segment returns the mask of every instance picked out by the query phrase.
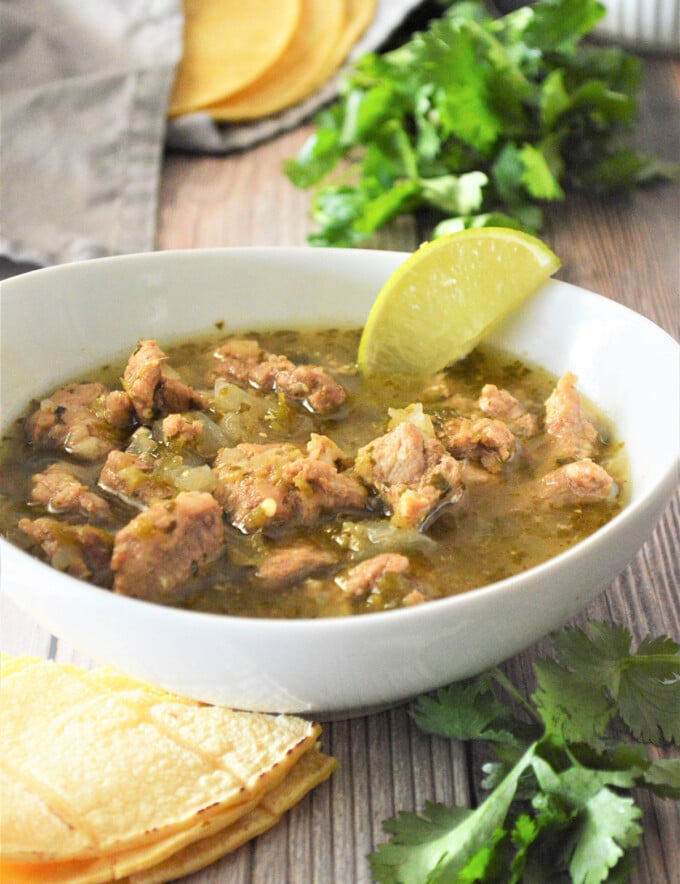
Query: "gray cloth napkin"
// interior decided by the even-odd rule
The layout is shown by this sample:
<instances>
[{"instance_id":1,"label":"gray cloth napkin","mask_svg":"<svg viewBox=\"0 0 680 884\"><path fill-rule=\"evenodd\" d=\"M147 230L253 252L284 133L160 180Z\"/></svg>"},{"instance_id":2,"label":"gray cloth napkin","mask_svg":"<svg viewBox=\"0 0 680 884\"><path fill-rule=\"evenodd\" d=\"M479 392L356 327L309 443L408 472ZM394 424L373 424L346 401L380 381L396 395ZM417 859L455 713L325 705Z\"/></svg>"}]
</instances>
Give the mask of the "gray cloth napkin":
<instances>
[{"instance_id":1,"label":"gray cloth napkin","mask_svg":"<svg viewBox=\"0 0 680 884\"><path fill-rule=\"evenodd\" d=\"M182 50L183 0L0 0L0 254L12 260L44 265L120 253L144 251L154 248L160 172L164 145L199 152L225 152L248 147L296 126L337 94L337 77L311 98L281 115L247 125L216 125L206 114L193 114L166 124L168 99ZM352 53L352 58L380 46L422 0L380 0L374 21Z\"/></svg>"},{"instance_id":2,"label":"gray cloth napkin","mask_svg":"<svg viewBox=\"0 0 680 884\"><path fill-rule=\"evenodd\" d=\"M0 252L16 261L48 264L153 248L156 221L157 195L168 97L182 50L182 0L0 0L0 139Z\"/></svg>"}]
</instances>

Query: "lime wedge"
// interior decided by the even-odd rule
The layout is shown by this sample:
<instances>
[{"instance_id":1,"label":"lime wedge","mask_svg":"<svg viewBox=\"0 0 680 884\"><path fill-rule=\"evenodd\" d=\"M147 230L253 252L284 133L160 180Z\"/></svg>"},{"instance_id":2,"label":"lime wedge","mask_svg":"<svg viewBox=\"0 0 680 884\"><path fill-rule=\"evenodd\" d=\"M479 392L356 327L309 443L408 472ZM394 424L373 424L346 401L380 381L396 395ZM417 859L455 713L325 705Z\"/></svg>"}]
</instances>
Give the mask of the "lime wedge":
<instances>
[{"instance_id":1,"label":"lime wedge","mask_svg":"<svg viewBox=\"0 0 680 884\"><path fill-rule=\"evenodd\" d=\"M361 338L358 354L359 367L363 374L413 373L429 375L466 356L489 331L545 282L562 265L556 255L536 237L508 228L489 227L462 231L425 243L396 270L381 289L372 307Z\"/></svg>"}]
</instances>

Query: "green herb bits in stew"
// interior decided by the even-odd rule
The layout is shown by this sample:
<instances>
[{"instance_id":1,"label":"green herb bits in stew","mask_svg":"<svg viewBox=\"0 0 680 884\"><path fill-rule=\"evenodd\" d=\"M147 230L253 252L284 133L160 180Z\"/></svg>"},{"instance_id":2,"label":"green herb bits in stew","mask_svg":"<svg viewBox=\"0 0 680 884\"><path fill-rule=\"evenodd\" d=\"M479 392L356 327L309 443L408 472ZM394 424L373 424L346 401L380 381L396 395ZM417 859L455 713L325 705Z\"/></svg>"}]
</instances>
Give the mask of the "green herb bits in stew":
<instances>
[{"instance_id":1,"label":"green herb bits in stew","mask_svg":"<svg viewBox=\"0 0 680 884\"><path fill-rule=\"evenodd\" d=\"M164 349L154 340L142 340L126 362L59 388L31 405L3 441L0 469L0 529L5 537L69 574L120 594L191 609L240 616L310 618L370 613L427 603L508 577L551 558L594 532L622 508L627 496L626 459L606 420L578 392L578 379L569 373L557 379L506 354L483 348L428 380L407 377L362 377L355 366L360 330L321 329L204 338Z\"/></svg>"}]
</instances>

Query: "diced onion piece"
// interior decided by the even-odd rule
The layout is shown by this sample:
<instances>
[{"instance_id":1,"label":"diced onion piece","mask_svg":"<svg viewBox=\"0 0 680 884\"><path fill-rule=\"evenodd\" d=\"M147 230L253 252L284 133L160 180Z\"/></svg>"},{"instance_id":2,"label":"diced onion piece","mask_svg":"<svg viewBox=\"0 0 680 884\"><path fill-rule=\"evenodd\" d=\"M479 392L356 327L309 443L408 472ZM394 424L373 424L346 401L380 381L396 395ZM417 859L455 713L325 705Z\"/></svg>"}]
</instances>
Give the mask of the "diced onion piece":
<instances>
[{"instance_id":1,"label":"diced onion piece","mask_svg":"<svg viewBox=\"0 0 680 884\"><path fill-rule=\"evenodd\" d=\"M435 433L431 418L428 414L424 413L422 403L413 403L402 409L389 408L388 411L390 418L388 425L388 429L392 430L402 423L409 422L416 426L427 438L435 438Z\"/></svg>"},{"instance_id":2,"label":"diced onion piece","mask_svg":"<svg viewBox=\"0 0 680 884\"><path fill-rule=\"evenodd\" d=\"M133 454L140 455L146 453L155 453L159 447L152 435L152 431L146 427L140 427L131 435L126 451Z\"/></svg>"},{"instance_id":3,"label":"diced onion piece","mask_svg":"<svg viewBox=\"0 0 680 884\"><path fill-rule=\"evenodd\" d=\"M345 521L340 531L334 535L335 542L344 549L349 550L361 558L381 552L400 551L411 549L418 549L423 550L430 549L437 543L433 539L415 529L397 527L388 520L383 519L375 521L355 522Z\"/></svg>"},{"instance_id":4,"label":"diced onion piece","mask_svg":"<svg viewBox=\"0 0 680 884\"><path fill-rule=\"evenodd\" d=\"M207 459L213 459L219 449L229 445L231 440L229 435L221 424L208 418L206 415L200 414L199 419L203 427L203 429L195 444L196 450L198 454Z\"/></svg>"},{"instance_id":5,"label":"diced onion piece","mask_svg":"<svg viewBox=\"0 0 680 884\"><path fill-rule=\"evenodd\" d=\"M215 489L217 482L216 477L208 465L204 465L193 467L183 467L171 472L173 483L180 491L188 491L211 492Z\"/></svg>"},{"instance_id":6,"label":"diced onion piece","mask_svg":"<svg viewBox=\"0 0 680 884\"><path fill-rule=\"evenodd\" d=\"M217 378L214 387L214 405L216 410L224 414L232 413L236 413L240 410L242 405L250 402L251 397L248 392L236 385L229 382L223 378Z\"/></svg>"}]
</instances>

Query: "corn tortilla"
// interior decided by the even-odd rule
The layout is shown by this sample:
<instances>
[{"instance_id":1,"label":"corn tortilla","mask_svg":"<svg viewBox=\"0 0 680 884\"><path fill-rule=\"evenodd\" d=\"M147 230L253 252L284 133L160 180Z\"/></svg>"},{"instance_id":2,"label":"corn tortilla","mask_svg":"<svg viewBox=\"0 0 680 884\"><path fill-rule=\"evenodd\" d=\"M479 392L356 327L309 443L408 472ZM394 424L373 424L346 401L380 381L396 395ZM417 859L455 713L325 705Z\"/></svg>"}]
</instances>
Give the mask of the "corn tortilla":
<instances>
[{"instance_id":1,"label":"corn tortilla","mask_svg":"<svg viewBox=\"0 0 680 884\"><path fill-rule=\"evenodd\" d=\"M315 747L303 755L281 783L263 797L259 804L255 800L250 803L249 810L235 821L229 822L230 812L217 816L208 822L150 845L100 859L65 862L22 864L3 863L0 867L0 879L10 880L15 884L32 884L39 881L43 884L101 884L113 880L124 881L128 884L158 884L192 873L221 858L276 824L287 810L296 804L312 789L328 777L336 767L336 760L324 754Z\"/></svg>"},{"instance_id":2,"label":"corn tortilla","mask_svg":"<svg viewBox=\"0 0 680 884\"><path fill-rule=\"evenodd\" d=\"M315 744L321 727L291 716L239 712L186 701L154 690L145 692L132 680L119 680L48 662L15 667L0 682L1 767L3 784L1 856L4 862L59 862L108 856L161 840L235 808L246 814L251 804L280 783L297 760Z\"/></svg>"},{"instance_id":3,"label":"corn tortilla","mask_svg":"<svg viewBox=\"0 0 680 884\"><path fill-rule=\"evenodd\" d=\"M130 875L156 866L193 842L209 837L223 829L236 823L241 817L255 810L258 802L256 798L239 806L230 808L205 821L193 824L185 829L150 843L123 851L89 859L27 863L1 863L0 868L0 880L9 880L16 884L30 884L38 881L42 884L102 884L114 880L120 880Z\"/></svg>"},{"instance_id":4,"label":"corn tortilla","mask_svg":"<svg viewBox=\"0 0 680 884\"><path fill-rule=\"evenodd\" d=\"M303 0L299 25L287 49L267 71L246 87L224 99L213 101L206 109L215 120L228 121L253 119L275 113L303 99L316 88L316 84L343 32L345 20L345 0Z\"/></svg>"},{"instance_id":5,"label":"corn tortilla","mask_svg":"<svg viewBox=\"0 0 680 884\"><path fill-rule=\"evenodd\" d=\"M184 0L184 48L170 100L169 115L175 116L196 111L242 89L262 75L287 49L299 24L302 0L278 0L274 3L263 0Z\"/></svg>"},{"instance_id":6,"label":"corn tortilla","mask_svg":"<svg viewBox=\"0 0 680 884\"><path fill-rule=\"evenodd\" d=\"M128 884L160 884L197 871L229 854L250 840L274 826L288 810L296 804L310 791L330 776L337 766L335 759L313 749L303 755L280 785L267 793L256 807L228 828L194 842L155 867L130 876Z\"/></svg>"},{"instance_id":7,"label":"corn tortilla","mask_svg":"<svg viewBox=\"0 0 680 884\"><path fill-rule=\"evenodd\" d=\"M344 27L335 46L318 75L314 85L315 90L330 78L343 63L354 45L361 37L373 20L377 7L377 0L345 0L346 9Z\"/></svg>"},{"instance_id":8,"label":"corn tortilla","mask_svg":"<svg viewBox=\"0 0 680 884\"><path fill-rule=\"evenodd\" d=\"M37 663L41 662L41 658L24 655L15 657L2 651L0 654L0 679L8 676L14 673Z\"/></svg>"}]
</instances>

